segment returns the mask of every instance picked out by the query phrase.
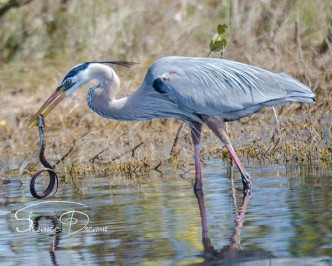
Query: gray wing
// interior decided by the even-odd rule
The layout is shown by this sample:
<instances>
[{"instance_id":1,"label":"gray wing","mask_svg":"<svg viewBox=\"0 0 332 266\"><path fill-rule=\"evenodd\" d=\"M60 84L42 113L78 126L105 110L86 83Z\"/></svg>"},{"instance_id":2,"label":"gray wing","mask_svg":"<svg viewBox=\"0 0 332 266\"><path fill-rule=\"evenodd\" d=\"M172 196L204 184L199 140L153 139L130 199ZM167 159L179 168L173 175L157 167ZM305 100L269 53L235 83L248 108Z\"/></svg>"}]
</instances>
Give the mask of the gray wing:
<instances>
[{"instance_id":1,"label":"gray wing","mask_svg":"<svg viewBox=\"0 0 332 266\"><path fill-rule=\"evenodd\" d=\"M156 62L152 67L152 71L154 75L153 86L156 91L165 95L179 107L188 110L201 114L222 116L227 120L235 120L255 112L265 106L270 106L290 101L308 102L312 102L314 95L310 88L289 76L283 73L273 73L256 67L241 63L221 59L203 58L167 57Z\"/></svg>"}]
</instances>

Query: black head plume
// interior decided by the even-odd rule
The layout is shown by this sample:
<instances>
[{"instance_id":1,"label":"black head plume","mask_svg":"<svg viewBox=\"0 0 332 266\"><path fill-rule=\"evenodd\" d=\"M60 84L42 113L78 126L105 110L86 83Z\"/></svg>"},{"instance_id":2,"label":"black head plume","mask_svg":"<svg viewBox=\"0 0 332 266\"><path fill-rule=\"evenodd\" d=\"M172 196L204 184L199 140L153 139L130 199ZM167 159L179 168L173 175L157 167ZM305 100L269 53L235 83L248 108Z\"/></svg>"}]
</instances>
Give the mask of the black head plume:
<instances>
[{"instance_id":1,"label":"black head plume","mask_svg":"<svg viewBox=\"0 0 332 266\"><path fill-rule=\"evenodd\" d=\"M133 62L121 61L93 61L91 62L85 62L89 64L92 63L110 64L119 65L125 67L129 67L138 63Z\"/></svg>"}]
</instances>

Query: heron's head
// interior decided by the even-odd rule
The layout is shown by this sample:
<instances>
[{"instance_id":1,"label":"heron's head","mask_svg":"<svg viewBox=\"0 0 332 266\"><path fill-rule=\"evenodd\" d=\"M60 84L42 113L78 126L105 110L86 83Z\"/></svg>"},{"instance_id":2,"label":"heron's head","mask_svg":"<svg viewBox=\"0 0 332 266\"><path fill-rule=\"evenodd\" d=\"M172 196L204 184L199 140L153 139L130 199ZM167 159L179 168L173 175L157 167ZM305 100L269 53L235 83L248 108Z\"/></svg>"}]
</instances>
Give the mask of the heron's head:
<instances>
[{"instance_id":1,"label":"heron's head","mask_svg":"<svg viewBox=\"0 0 332 266\"><path fill-rule=\"evenodd\" d=\"M109 62L87 62L76 66L71 69L65 76L62 80L60 84L38 111L31 119L27 125L31 127L38 125L38 117L41 113L44 117L53 110L58 103L71 94L81 86L93 79L98 78L98 76L93 66L97 64L115 64L123 66L128 67L134 63L122 61L113 61Z\"/></svg>"}]
</instances>

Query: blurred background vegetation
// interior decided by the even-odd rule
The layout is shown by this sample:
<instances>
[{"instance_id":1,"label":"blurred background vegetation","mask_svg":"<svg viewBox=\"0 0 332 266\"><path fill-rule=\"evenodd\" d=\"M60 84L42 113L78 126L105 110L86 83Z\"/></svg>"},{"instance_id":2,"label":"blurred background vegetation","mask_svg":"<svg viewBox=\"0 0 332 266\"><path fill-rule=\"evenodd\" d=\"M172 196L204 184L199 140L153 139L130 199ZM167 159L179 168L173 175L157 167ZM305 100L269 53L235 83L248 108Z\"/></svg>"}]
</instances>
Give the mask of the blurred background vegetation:
<instances>
[{"instance_id":1,"label":"blurred background vegetation","mask_svg":"<svg viewBox=\"0 0 332 266\"><path fill-rule=\"evenodd\" d=\"M19 0L0 0L0 130L1 168L6 169L27 169L31 162L37 162L38 144L37 130L25 128L25 124L55 88L65 73L73 66L84 61L103 60L126 60L140 63L131 69L114 68L122 80L121 96L129 94L139 86L150 63L159 57L169 55L208 56L210 49L209 44L219 23L229 26L226 34L227 46L223 54L224 58L248 63L277 72L286 72L310 86L318 96L315 105L286 105L277 109L281 123L281 133L276 135L272 113L268 110L259 115L255 115L230 124L230 133L236 148L244 158L258 160L262 163L277 163L291 161L329 161L332 148L330 111L332 68L332 2L328 0L203 0L183 1L158 0L154 1L64 0L53 1ZM164 161L173 158L178 162L191 162L191 150L190 137L187 130L182 132L178 144L183 148L170 155L179 122L171 120L162 120L129 123L106 120L91 112L85 104L86 90L82 89L72 98L65 101L46 119L48 142L46 152L52 161L60 160L71 147L74 152L61 164L64 170L80 168L95 169L95 164L117 167L121 170L156 167ZM202 153L207 157L216 154L227 160L227 153L210 133L206 131Z\"/></svg>"}]
</instances>

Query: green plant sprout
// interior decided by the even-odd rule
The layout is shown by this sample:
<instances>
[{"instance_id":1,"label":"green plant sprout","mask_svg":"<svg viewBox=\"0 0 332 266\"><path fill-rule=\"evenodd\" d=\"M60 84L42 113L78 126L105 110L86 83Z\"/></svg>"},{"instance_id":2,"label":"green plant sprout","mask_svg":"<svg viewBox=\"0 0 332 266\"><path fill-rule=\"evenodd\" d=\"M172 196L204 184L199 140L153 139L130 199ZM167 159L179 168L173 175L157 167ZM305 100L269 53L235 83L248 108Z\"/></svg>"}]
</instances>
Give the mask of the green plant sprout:
<instances>
[{"instance_id":1,"label":"green plant sprout","mask_svg":"<svg viewBox=\"0 0 332 266\"><path fill-rule=\"evenodd\" d=\"M227 44L227 41L225 37L224 39L224 36L228 28L229 27L225 24L219 24L217 27L217 32L213 37L210 43L210 51L208 57L211 53L212 52L220 52L220 57L224 56L223 55L224 50Z\"/></svg>"}]
</instances>

